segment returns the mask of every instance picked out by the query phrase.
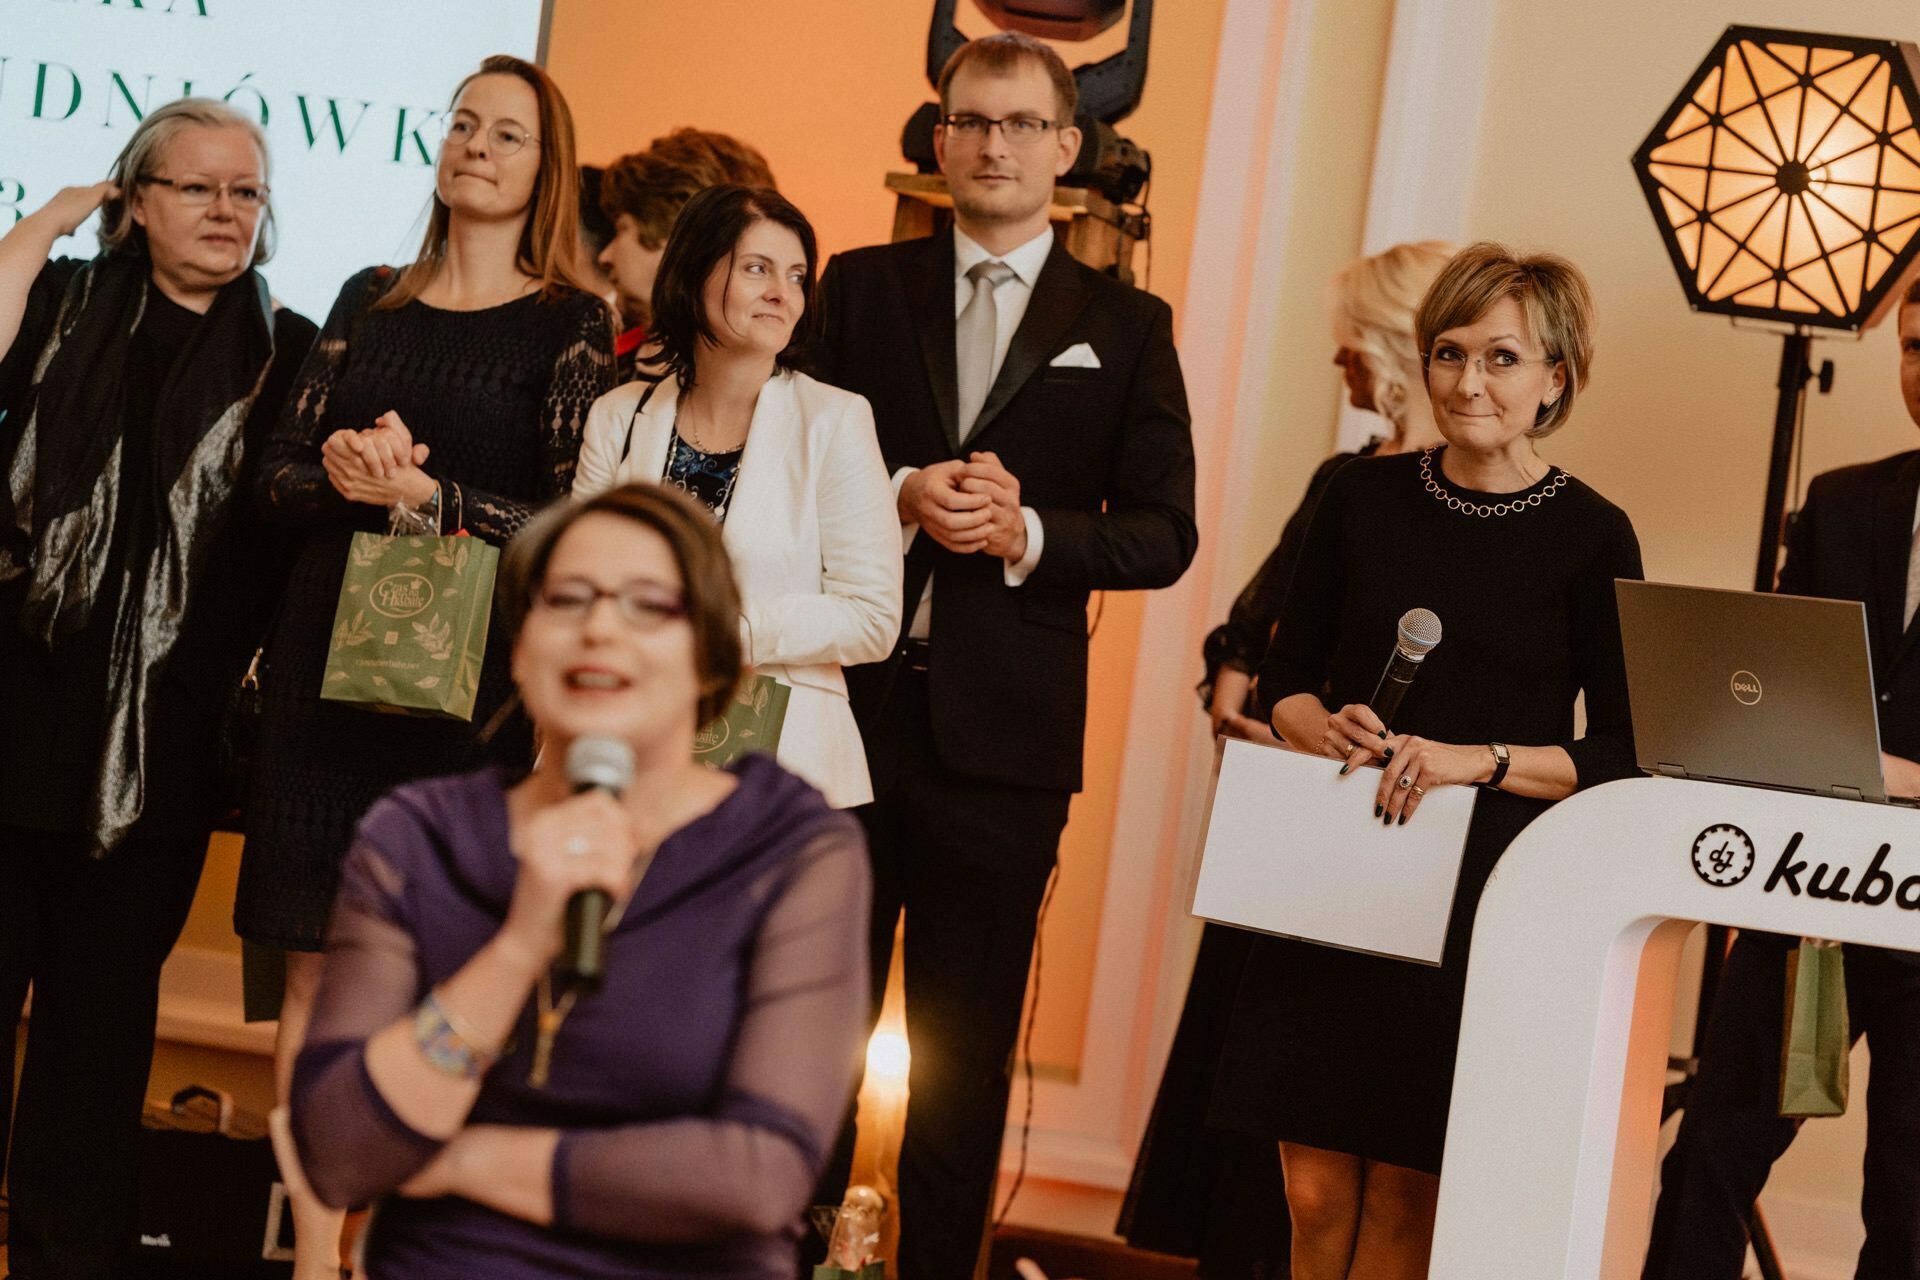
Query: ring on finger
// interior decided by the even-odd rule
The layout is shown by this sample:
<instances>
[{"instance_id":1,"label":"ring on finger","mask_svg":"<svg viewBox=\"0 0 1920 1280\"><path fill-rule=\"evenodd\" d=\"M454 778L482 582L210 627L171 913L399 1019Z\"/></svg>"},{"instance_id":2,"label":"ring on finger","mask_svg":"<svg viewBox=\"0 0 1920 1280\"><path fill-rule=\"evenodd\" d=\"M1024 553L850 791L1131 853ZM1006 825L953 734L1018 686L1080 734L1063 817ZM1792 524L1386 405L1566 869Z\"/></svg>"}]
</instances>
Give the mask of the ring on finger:
<instances>
[{"instance_id":1,"label":"ring on finger","mask_svg":"<svg viewBox=\"0 0 1920 1280\"><path fill-rule=\"evenodd\" d=\"M1416 785L1411 788L1410 794L1415 798L1423 798L1426 793L1425 789Z\"/></svg>"},{"instance_id":2,"label":"ring on finger","mask_svg":"<svg viewBox=\"0 0 1920 1280\"><path fill-rule=\"evenodd\" d=\"M1413 779L1411 775L1403 773L1399 778L1397 782L1397 786L1402 789L1408 789L1413 787Z\"/></svg>"}]
</instances>

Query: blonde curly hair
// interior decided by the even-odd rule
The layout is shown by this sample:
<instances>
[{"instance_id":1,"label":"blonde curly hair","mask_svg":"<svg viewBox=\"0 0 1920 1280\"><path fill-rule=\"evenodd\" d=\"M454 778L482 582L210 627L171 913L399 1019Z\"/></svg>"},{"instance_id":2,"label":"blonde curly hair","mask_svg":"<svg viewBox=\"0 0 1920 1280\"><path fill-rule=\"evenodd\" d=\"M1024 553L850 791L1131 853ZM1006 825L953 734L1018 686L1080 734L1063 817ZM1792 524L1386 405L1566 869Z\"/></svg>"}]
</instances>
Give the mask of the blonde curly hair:
<instances>
[{"instance_id":1,"label":"blonde curly hair","mask_svg":"<svg viewBox=\"0 0 1920 1280\"><path fill-rule=\"evenodd\" d=\"M1455 253L1454 246L1440 240L1399 244L1352 262L1335 276L1332 285L1335 339L1341 347L1360 353L1371 376L1374 407L1400 431L1405 429L1410 413L1420 412L1426 401L1421 350L1416 339L1415 314L1428 289Z\"/></svg>"}]
</instances>

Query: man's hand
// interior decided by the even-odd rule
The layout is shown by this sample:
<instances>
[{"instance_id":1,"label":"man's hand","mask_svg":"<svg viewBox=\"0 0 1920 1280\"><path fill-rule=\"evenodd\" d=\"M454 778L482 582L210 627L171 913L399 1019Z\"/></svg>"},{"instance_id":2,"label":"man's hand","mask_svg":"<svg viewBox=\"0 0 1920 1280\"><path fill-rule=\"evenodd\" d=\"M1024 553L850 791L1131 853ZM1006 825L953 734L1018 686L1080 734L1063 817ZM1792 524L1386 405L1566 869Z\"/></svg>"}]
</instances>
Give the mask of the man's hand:
<instances>
[{"instance_id":1,"label":"man's hand","mask_svg":"<svg viewBox=\"0 0 1920 1280\"><path fill-rule=\"evenodd\" d=\"M974 452L963 468L959 487L963 494L988 497L991 505L984 551L1016 565L1026 554L1028 542L1026 522L1021 507L1019 481L992 452Z\"/></svg>"},{"instance_id":2,"label":"man's hand","mask_svg":"<svg viewBox=\"0 0 1920 1280\"><path fill-rule=\"evenodd\" d=\"M1890 795L1905 797L1920 797L1920 764L1912 760L1882 752L1881 757L1884 781Z\"/></svg>"},{"instance_id":3,"label":"man's hand","mask_svg":"<svg viewBox=\"0 0 1920 1280\"><path fill-rule=\"evenodd\" d=\"M946 549L967 555L987 548L993 513L991 496L963 491L959 485L968 464L955 460L916 469L903 483L898 500L898 511L903 524L914 524Z\"/></svg>"}]
</instances>

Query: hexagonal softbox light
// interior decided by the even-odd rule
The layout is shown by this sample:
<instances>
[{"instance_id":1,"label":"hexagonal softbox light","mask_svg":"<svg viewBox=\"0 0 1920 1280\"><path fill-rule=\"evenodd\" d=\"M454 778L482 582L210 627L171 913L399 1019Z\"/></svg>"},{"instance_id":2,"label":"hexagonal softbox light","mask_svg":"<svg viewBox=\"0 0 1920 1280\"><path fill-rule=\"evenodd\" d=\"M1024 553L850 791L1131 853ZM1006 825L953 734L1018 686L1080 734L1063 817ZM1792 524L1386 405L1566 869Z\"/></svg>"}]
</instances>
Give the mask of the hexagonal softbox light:
<instances>
[{"instance_id":1,"label":"hexagonal softbox light","mask_svg":"<svg viewBox=\"0 0 1920 1280\"><path fill-rule=\"evenodd\" d=\"M1895 289L1920 248L1920 52L1910 43L1731 25L1633 157L1635 168L1677 274L1694 309L1790 324L1852 331L1873 323L1893 301Z\"/></svg>"}]
</instances>

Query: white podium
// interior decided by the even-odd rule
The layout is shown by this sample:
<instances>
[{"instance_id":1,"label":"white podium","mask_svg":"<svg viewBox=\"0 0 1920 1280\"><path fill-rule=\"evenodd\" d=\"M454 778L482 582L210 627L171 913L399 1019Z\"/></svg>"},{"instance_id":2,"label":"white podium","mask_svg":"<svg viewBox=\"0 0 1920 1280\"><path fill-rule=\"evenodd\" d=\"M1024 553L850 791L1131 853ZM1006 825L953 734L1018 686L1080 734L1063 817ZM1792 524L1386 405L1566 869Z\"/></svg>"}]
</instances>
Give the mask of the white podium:
<instances>
[{"instance_id":1,"label":"white podium","mask_svg":"<svg viewBox=\"0 0 1920 1280\"><path fill-rule=\"evenodd\" d=\"M1512 843L1490 880L1476 918L1430 1276L1442 1280L1622 1280L1639 1275L1644 1249L1679 950L1693 921L1920 951L1920 810L1672 779L1646 778L1600 786L1555 805Z\"/></svg>"}]
</instances>

